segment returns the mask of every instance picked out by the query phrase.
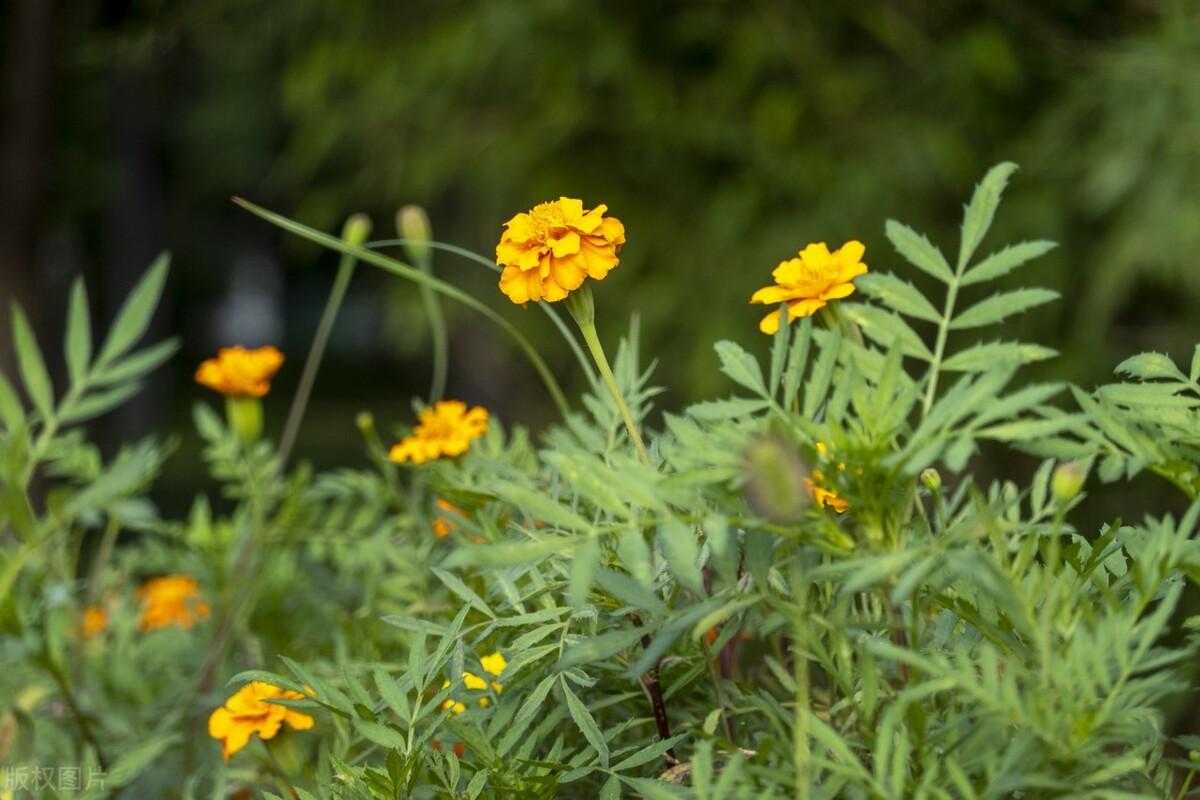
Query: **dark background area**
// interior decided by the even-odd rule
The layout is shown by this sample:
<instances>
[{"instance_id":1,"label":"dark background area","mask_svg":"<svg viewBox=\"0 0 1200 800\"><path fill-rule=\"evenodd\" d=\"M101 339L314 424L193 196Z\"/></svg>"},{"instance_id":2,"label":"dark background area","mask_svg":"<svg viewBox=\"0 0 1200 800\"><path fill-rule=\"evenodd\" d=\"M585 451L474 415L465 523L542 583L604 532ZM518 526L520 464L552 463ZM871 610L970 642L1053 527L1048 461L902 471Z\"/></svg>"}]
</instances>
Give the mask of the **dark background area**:
<instances>
[{"instance_id":1,"label":"dark background area","mask_svg":"<svg viewBox=\"0 0 1200 800\"><path fill-rule=\"evenodd\" d=\"M766 350L749 297L777 262L810 241L863 240L872 269L897 270L923 286L924 276L903 265L883 237L884 220L896 216L954 250L962 204L989 165L1007 159L1022 164L984 250L1021 238L1054 238L1062 246L1010 282L1055 287L1064 298L1002 332L1055 346L1063 356L1029 372L1095 385L1129 354L1154 348L1187 363L1200 330L1200 4L1185 1L789 2L778 0L671 2L660 0L475 2L9 0L3 6L4 100L0 146L0 295L30 309L45 349L57 351L70 280L85 275L96 319L105 322L157 252L171 250L175 263L155 334L182 336L183 351L131 406L96 423L98 436L110 445L155 431L177 430L190 450L190 406L209 393L190 382L195 365L222 345L275 343L290 356L268 401L269 429L278 430L336 265L336 257L283 235L229 203L235 193L319 228L336 232L352 211L371 215L377 239L394 236L393 214L405 202L427 207L436 237L491 255L504 220L539 201L565 194L608 205L629 231L621 266L596 290L603 337L614 343L634 311L643 321L643 353L658 358L666 409L729 391L710 351L713 340L726 337ZM330 347L297 453L323 467L361 463L353 413L371 408L385 426L410 419L409 400L429 385L429 334L415 287L360 266ZM451 330L450 394L490 407L507 423L538 425L554 417L543 389L514 346L470 310L447 306ZM437 272L484 298L527 331L574 394L583 383L544 314L511 306L479 266L439 255ZM198 462L185 453L174 459L161 487L168 504L193 492ZM1180 501L1149 480L1134 487L1135 513ZM12 364L6 323L0 327L0 363ZM1129 517L1130 495L1103 500Z\"/></svg>"}]
</instances>

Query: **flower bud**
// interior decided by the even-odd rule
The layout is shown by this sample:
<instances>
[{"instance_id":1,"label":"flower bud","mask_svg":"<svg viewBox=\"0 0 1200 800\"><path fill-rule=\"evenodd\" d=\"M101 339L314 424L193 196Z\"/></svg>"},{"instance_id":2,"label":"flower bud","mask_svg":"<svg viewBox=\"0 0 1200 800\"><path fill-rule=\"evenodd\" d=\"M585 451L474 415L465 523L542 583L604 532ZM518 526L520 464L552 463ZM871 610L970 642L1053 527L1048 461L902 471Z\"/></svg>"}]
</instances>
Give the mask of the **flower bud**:
<instances>
[{"instance_id":1,"label":"flower bud","mask_svg":"<svg viewBox=\"0 0 1200 800\"><path fill-rule=\"evenodd\" d=\"M566 307L579 326L589 326L594 325L595 312L594 307L594 299L590 287L584 284L567 296L563 302Z\"/></svg>"},{"instance_id":2,"label":"flower bud","mask_svg":"<svg viewBox=\"0 0 1200 800\"><path fill-rule=\"evenodd\" d=\"M415 262L420 263L428 259L431 251L427 243L431 237L431 225L427 214L424 209L416 205L406 205L397 212L396 219L397 231L402 238L409 240L408 244L404 245L405 252L409 259Z\"/></svg>"},{"instance_id":3,"label":"flower bud","mask_svg":"<svg viewBox=\"0 0 1200 800\"><path fill-rule=\"evenodd\" d=\"M747 504L755 514L773 522L788 522L798 519L810 502L810 496L805 487L805 480L810 475L808 467L800 457L795 447L785 440L774 437L765 437L752 442L745 453L745 492Z\"/></svg>"},{"instance_id":4,"label":"flower bud","mask_svg":"<svg viewBox=\"0 0 1200 800\"><path fill-rule=\"evenodd\" d=\"M1051 488L1054 498L1060 503L1065 503L1074 499L1082 489L1086 475L1077 463L1071 462L1059 465L1055 470L1051 480Z\"/></svg>"},{"instance_id":5,"label":"flower bud","mask_svg":"<svg viewBox=\"0 0 1200 800\"><path fill-rule=\"evenodd\" d=\"M342 237L345 242L354 246L362 246L367 240L373 227L370 218L362 213L355 213L348 218L343 226Z\"/></svg>"},{"instance_id":6,"label":"flower bud","mask_svg":"<svg viewBox=\"0 0 1200 800\"><path fill-rule=\"evenodd\" d=\"M940 489L942 485L942 480L939 472L933 468L927 468L921 472L920 479L923 485L931 491L936 491Z\"/></svg>"}]
</instances>

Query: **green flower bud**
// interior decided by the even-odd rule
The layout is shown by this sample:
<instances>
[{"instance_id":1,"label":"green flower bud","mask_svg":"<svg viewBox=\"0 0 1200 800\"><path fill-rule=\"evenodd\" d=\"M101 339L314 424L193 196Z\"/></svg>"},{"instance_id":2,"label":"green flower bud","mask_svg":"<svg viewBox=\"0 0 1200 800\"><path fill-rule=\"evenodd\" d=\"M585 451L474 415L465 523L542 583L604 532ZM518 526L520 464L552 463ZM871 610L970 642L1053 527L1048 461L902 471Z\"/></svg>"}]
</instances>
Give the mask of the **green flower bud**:
<instances>
[{"instance_id":1,"label":"green flower bud","mask_svg":"<svg viewBox=\"0 0 1200 800\"><path fill-rule=\"evenodd\" d=\"M920 479L923 485L931 491L936 491L940 489L942 485L942 480L939 472L933 468L927 468L921 472Z\"/></svg>"},{"instance_id":2,"label":"green flower bud","mask_svg":"<svg viewBox=\"0 0 1200 800\"><path fill-rule=\"evenodd\" d=\"M242 443L251 444L258 440L262 433L263 421L262 401L258 398L249 396L226 396L226 416L228 425Z\"/></svg>"},{"instance_id":3,"label":"green flower bud","mask_svg":"<svg viewBox=\"0 0 1200 800\"><path fill-rule=\"evenodd\" d=\"M1054 471L1051 481L1051 488L1054 499L1060 503L1066 503L1074 499L1082 489L1085 478L1084 472L1077 463L1073 462L1059 465Z\"/></svg>"},{"instance_id":4,"label":"green flower bud","mask_svg":"<svg viewBox=\"0 0 1200 800\"><path fill-rule=\"evenodd\" d=\"M404 246L407 257L413 261L419 263L429 259L431 249L425 243L431 239L431 225L427 214L424 209L416 205L406 205L397 212L396 219L396 226L400 237L411 241Z\"/></svg>"},{"instance_id":5,"label":"green flower bud","mask_svg":"<svg viewBox=\"0 0 1200 800\"><path fill-rule=\"evenodd\" d=\"M354 246L362 246L367 240L373 227L370 218L366 215L359 212L350 216L346 221L343 227L342 237L345 242Z\"/></svg>"},{"instance_id":6,"label":"green flower bud","mask_svg":"<svg viewBox=\"0 0 1200 800\"><path fill-rule=\"evenodd\" d=\"M752 511L765 519L777 522L786 522L798 519L811 501L804 479L809 476L809 468L800 457L795 447L785 440L774 437L766 437L753 442L747 449L745 459L745 500Z\"/></svg>"}]
</instances>

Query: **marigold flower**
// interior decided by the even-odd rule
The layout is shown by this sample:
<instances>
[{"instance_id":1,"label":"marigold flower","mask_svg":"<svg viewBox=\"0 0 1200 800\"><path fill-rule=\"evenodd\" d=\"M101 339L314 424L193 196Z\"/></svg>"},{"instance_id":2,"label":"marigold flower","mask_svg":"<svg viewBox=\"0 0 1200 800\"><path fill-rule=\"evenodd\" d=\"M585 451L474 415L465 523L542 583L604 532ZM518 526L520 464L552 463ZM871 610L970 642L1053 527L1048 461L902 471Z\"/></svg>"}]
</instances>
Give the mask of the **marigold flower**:
<instances>
[{"instance_id":1,"label":"marigold flower","mask_svg":"<svg viewBox=\"0 0 1200 800\"><path fill-rule=\"evenodd\" d=\"M222 742L223 758L227 760L246 745L255 732L265 741L275 737L284 721L294 730L306 730L315 726L314 718L290 708L265 701L280 699L305 700L304 694L283 689L264 682L255 681L245 685L209 716L208 729L210 737Z\"/></svg>"},{"instance_id":2,"label":"marigold flower","mask_svg":"<svg viewBox=\"0 0 1200 800\"><path fill-rule=\"evenodd\" d=\"M460 524L454 517L465 518L466 514L463 510L443 499L439 498L434 502L438 510L445 513L436 515L432 523L432 529L436 538L445 538L459 529Z\"/></svg>"},{"instance_id":3,"label":"marigold flower","mask_svg":"<svg viewBox=\"0 0 1200 800\"><path fill-rule=\"evenodd\" d=\"M819 470L813 470L810 477L804 479L805 486L810 496L819 508L830 508L840 514L848 510L850 506L849 502L839 496L835 490L830 489L823 485L825 478L823 473Z\"/></svg>"},{"instance_id":4,"label":"marigold flower","mask_svg":"<svg viewBox=\"0 0 1200 800\"><path fill-rule=\"evenodd\" d=\"M493 676L500 677L507 666L507 662L502 654L497 651L492 654L481 659L482 670ZM468 690L485 691L489 688L489 683L486 679L470 672L462 672L463 686ZM444 710L449 710L456 714L460 714L466 711L465 703L451 699L446 699L441 706ZM497 695L503 692L503 684L492 680L490 687ZM488 707L491 701L489 697L479 697L478 704L482 707ZM443 683L443 688L449 687L451 683L447 680Z\"/></svg>"},{"instance_id":5,"label":"marigold flower","mask_svg":"<svg viewBox=\"0 0 1200 800\"><path fill-rule=\"evenodd\" d=\"M507 222L496 252L497 261L503 268L499 283L500 290L514 303L521 304L531 301L559 301L581 286L587 277L600 281L619 263L618 252L625 241L624 225L616 218L603 216L608 207L603 204L585 212L580 199L561 197L557 200L539 204L526 213L519 213Z\"/></svg>"},{"instance_id":6,"label":"marigold flower","mask_svg":"<svg viewBox=\"0 0 1200 800\"><path fill-rule=\"evenodd\" d=\"M812 315L830 301L847 297L855 291L853 279L867 272L869 268L861 260L866 248L859 241L850 241L831 254L825 243L808 244L795 258L780 262L772 274L776 285L765 287L755 292L749 302L772 305L788 302L788 323L798 318ZM760 321L760 331L773 335L779 327L779 312L774 310Z\"/></svg>"},{"instance_id":7,"label":"marigold flower","mask_svg":"<svg viewBox=\"0 0 1200 800\"><path fill-rule=\"evenodd\" d=\"M197 382L228 396L241 397L263 397L269 392L271 379L284 362L284 355L272 345L251 350L238 346L220 349L217 357L208 359L201 363L194 376Z\"/></svg>"},{"instance_id":8,"label":"marigold flower","mask_svg":"<svg viewBox=\"0 0 1200 800\"><path fill-rule=\"evenodd\" d=\"M472 441L484 435L488 426L488 413L484 408L477 406L468 410L467 405L461 401L439 401L433 406L422 409L418 415L419 422L412 434L391 448L389 458L393 461L401 463L410 462L418 464L445 456L458 456L467 451Z\"/></svg>"},{"instance_id":9,"label":"marigold flower","mask_svg":"<svg viewBox=\"0 0 1200 800\"><path fill-rule=\"evenodd\" d=\"M86 639L91 639L105 630L108 623L108 615L104 608L97 606L90 606L84 612L80 624L80 633Z\"/></svg>"},{"instance_id":10,"label":"marigold flower","mask_svg":"<svg viewBox=\"0 0 1200 800\"><path fill-rule=\"evenodd\" d=\"M137 590L136 597L143 607L139 628L145 633L175 624L186 629L190 628L198 621L207 617L210 610L209 605L198 596L199 585L195 578L187 575L169 575L149 580Z\"/></svg>"}]
</instances>

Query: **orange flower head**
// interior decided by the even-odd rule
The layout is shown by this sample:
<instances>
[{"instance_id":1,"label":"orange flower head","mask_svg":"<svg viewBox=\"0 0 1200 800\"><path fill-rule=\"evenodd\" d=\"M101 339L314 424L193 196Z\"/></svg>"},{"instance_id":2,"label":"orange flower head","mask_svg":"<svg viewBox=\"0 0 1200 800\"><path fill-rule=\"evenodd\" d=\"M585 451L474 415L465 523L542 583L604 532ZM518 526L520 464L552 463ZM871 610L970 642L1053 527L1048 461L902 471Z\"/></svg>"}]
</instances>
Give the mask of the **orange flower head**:
<instances>
[{"instance_id":1,"label":"orange flower head","mask_svg":"<svg viewBox=\"0 0 1200 800\"><path fill-rule=\"evenodd\" d=\"M227 700L225 704L213 711L208 722L209 737L222 742L223 757L226 761L247 744L253 734L258 734L261 739L268 740L274 737L285 722L294 730L309 730L315 725L313 717L285 706L265 701L280 699L300 700L306 697L301 693L280 688L264 682L255 681L245 685Z\"/></svg>"},{"instance_id":2,"label":"orange flower head","mask_svg":"<svg viewBox=\"0 0 1200 800\"><path fill-rule=\"evenodd\" d=\"M850 508L849 502L839 496L836 491L828 488L824 485L825 477L821 470L813 470L810 477L804 477L805 487L818 508L830 508L840 515Z\"/></svg>"},{"instance_id":3,"label":"orange flower head","mask_svg":"<svg viewBox=\"0 0 1200 800\"><path fill-rule=\"evenodd\" d=\"M463 401L439 401L433 406L422 409L418 415L418 424L412 434L391 448L388 456L393 462L419 464L446 456L457 456L467 452L472 441L484 435L487 431L489 414L485 409L478 406L469 409Z\"/></svg>"},{"instance_id":4,"label":"orange flower head","mask_svg":"<svg viewBox=\"0 0 1200 800\"><path fill-rule=\"evenodd\" d=\"M104 608L99 606L90 606L84 612L80 624L80 632L84 639L91 639L101 633L106 629L108 622L108 615Z\"/></svg>"},{"instance_id":5,"label":"orange flower head","mask_svg":"<svg viewBox=\"0 0 1200 800\"><path fill-rule=\"evenodd\" d=\"M228 396L261 398L269 392L271 380L284 361L284 356L277 348L270 346L249 350L241 346L221 348L216 358L208 359L201 363L194 376L198 383Z\"/></svg>"},{"instance_id":6,"label":"orange flower head","mask_svg":"<svg viewBox=\"0 0 1200 800\"><path fill-rule=\"evenodd\" d=\"M496 251L497 263L503 268L499 284L501 291L517 304L545 300L551 302L562 300L572 291L580 287L587 277L600 281L619 263L618 252L625 241L624 225L614 217L604 217L607 206L602 204L586 212L580 199L561 197L556 201L541 203L525 213L519 213L507 222Z\"/></svg>"},{"instance_id":7,"label":"orange flower head","mask_svg":"<svg viewBox=\"0 0 1200 800\"><path fill-rule=\"evenodd\" d=\"M199 597L199 585L195 578L187 575L170 575L149 580L137 590L136 597L143 607L139 628L145 633L175 624L184 629L189 629L198 621L209 616L209 605Z\"/></svg>"},{"instance_id":8,"label":"orange flower head","mask_svg":"<svg viewBox=\"0 0 1200 800\"><path fill-rule=\"evenodd\" d=\"M459 519L465 519L466 514L463 510L443 499L439 498L435 503L436 508L441 512L434 519L432 523L432 529L436 538L446 538L452 533L458 530L460 526Z\"/></svg>"},{"instance_id":9,"label":"orange flower head","mask_svg":"<svg viewBox=\"0 0 1200 800\"><path fill-rule=\"evenodd\" d=\"M852 280L868 271L868 267L861 260L866 248L859 241L850 241L831 253L825 243L809 244L794 258L781 262L772 273L776 284L757 290L752 297L750 303L774 305L784 302L788 303L788 322L811 315L831 301L847 297L856 290ZM779 329L779 310L774 310L760 321L760 331L772 335Z\"/></svg>"}]
</instances>

